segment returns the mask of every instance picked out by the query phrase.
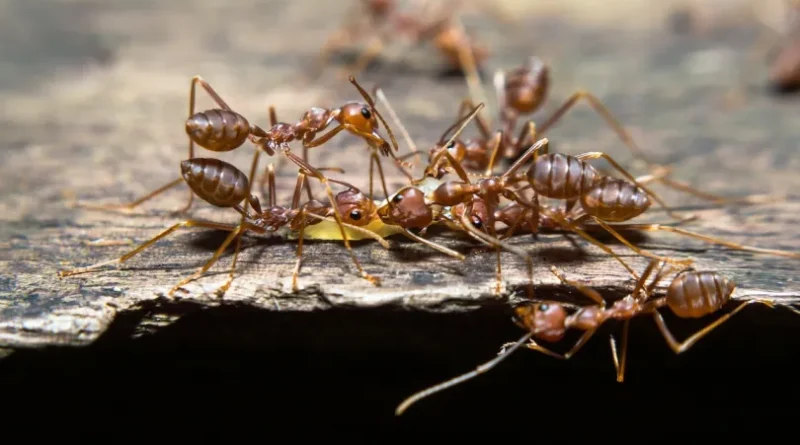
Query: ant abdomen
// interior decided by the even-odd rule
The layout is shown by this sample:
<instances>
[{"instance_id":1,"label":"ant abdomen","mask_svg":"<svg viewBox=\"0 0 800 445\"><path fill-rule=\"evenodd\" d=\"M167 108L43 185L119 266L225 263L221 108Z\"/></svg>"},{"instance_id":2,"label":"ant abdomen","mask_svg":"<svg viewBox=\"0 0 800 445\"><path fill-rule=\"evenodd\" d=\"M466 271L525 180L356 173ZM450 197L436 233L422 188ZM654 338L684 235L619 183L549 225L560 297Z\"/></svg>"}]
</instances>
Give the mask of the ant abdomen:
<instances>
[{"instance_id":1,"label":"ant abdomen","mask_svg":"<svg viewBox=\"0 0 800 445\"><path fill-rule=\"evenodd\" d=\"M231 151L241 146L251 133L251 126L245 117L233 111L221 109L212 109L196 113L188 118L185 123L185 130L188 136L197 144L211 151L220 152Z\"/></svg>"},{"instance_id":2,"label":"ant abdomen","mask_svg":"<svg viewBox=\"0 0 800 445\"><path fill-rule=\"evenodd\" d=\"M549 198L558 199L570 199L579 197L584 190L588 190L600 180L601 176L593 166L573 156L557 153L553 154L547 154L539 156L528 171L528 180L536 192Z\"/></svg>"},{"instance_id":3,"label":"ant abdomen","mask_svg":"<svg viewBox=\"0 0 800 445\"><path fill-rule=\"evenodd\" d=\"M549 71L546 65L538 58L532 58L528 65L510 73L507 78L505 86L505 93L508 106L518 113L523 114L528 114L532 113L538 109L544 101L549 89Z\"/></svg>"},{"instance_id":4,"label":"ant abdomen","mask_svg":"<svg viewBox=\"0 0 800 445\"><path fill-rule=\"evenodd\" d=\"M651 202L647 194L643 189L628 181L606 176L596 184L581 195L581 204L586 213L608 222L620 222L629 220L641 214L650 207Z\"/></svg>"},{"instance_id":5,"label":"ant abdomen","mask_svg":"<svg viewBox=\"0 0 800 445\"><path fill-rule=\"evenodd\" d=\"M723 276L717 272L701 271L687 271L674 278L667 291L666 298L666 305L678 316L682 318L699 318L715 312L724 306L729 300L736 286L734 281Z\"/></svg>"},{"instance_id":6,"label":"ant abdomen","mask_svg":"<svg viewBox=\"0 0 800 445\"><path fill-rule=\"evenodd\" d=\"M218 159L210 158L195 158L181 161L182 177L198 197L217 207L233 207L242 202L248 196L249 184L247 176L233 165Z\"/></svg>"}]
</instances>

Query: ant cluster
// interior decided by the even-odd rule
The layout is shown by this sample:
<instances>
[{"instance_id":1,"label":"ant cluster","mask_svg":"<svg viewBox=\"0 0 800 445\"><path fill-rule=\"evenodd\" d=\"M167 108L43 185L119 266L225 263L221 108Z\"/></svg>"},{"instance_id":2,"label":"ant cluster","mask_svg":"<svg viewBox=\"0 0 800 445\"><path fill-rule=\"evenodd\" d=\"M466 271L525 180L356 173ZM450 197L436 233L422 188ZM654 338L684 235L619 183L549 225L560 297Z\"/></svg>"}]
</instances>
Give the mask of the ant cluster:
<instances>
[{"instance_id":1,"label":"ant cluster","mask_svg":"<svg viewBox=\"0 0 800 445\"><path fill-rule=\"evenodd\" d=\"M521 346L566 360L575 354L607 319L624 321L621 354L611 338L618 381L624 378L629 321L639 315L651 315L669 346L680 354L747 305L758 302L773 306L775 301L748 300L683 342L675 340L659 312L665 306L681 318L697 318L720 311L732 298L735 281L716 272L692 269L693 259L662 257L639 247L622 236L623 231L664 231L743 251L800 259L799 253L741 245L678 227L696 218L675 213L647 184L656 182L716 203L760 202L755 198L729 199L704 192L670 178L671 168L649 162L623 127L598 98L584 91L576 92L540 126L526 118L543 106L549 91L549 68L535 56L512 72L498 71L492 80L499 107L496 125L480 114L486 104L464 99L452 124L428 152L419 152L380 88L371 95L350 75L349 80L365 101L347 103L335 108L311 108L295 123L278 122L275 108L270 106L270 128L262 128L231 108L207 82L198 76L192 78L185 130L188 137L188 158L180 163L181 177L132 202L115 205L80 205L84 208L127 211L184 182L190 186L188 201L177 213L189 212L195 196L214 206L233 209L240 217L238 225L188 219L172 226L119 258L59 273L63 277L94 271L107 265L123 263L180 228L199 227L231 232L203 268L170 289L168 296L207 272L234 241L235 249L228 278L216 292L221 298L233 282L243 234L266 234L287 228L297 239L296 264L292 276L292 288L297 291L304 239L341 240L360 276L379 287L381 279L366 272L351 247L350 240L373 239L390 250L386 237L400 234L441 253L463 261L466 256L426 237L427 228L437 225L464 235L497 251L497 294L502 284L500 252L504 250L520 257L526 263L528 279L526 304L514 308L516 323L527 332L517 342L504 346L499 356L469 373L413 395L397 408L398 415L418 400L486 372ZM533 276L534 262L527 250L507 241L517 233L537 234L541 229L575 234L609 254L624 267L636 283L630 295L609 305L595 289L568 279L556 267L550 269L561 282L575 288L594 303L583 307L536 299ZM549 140L543 136L579 101L585 101L608 123L629 150L650 169L648 175L635 177L605 152L591 152L575 155L549 152ZM340 167L315 167L308 160L309 149L323 145L344 131L365 141L370 159L368 193L327 173L343 173ZM275 167L271 163L257 182L261 154L286 158L299 169L290 206L279 205L276 195ZM195 145L216 152L233 151L248 141L255 147L249 174L222 160L195 156ZM594 232L607 232L635 253L651 260L641 275L608 246L590 234ZM571 328L585 333L570 351L560 355L535 342L559 342ZM649 210L654 203L665 209L675 224L639 224L629 222ZM405 175L408 184L390 192L381 163L387 157ZM382 103L406 139L411 152L398 156L398 140L376 106L376 99ZM198 85L215 101L217 108L196 112L195 98ZM405 21L388 13L392 1L369 2L391 24ZM404 160L427 153L427 163L418 178L407 169L414 166ZM326 201L315 200L309 180L318 181L325 189ZM589 162L603 158L619 175L603 171ZM656 286L674 273L665 295L656 296ZM469 140L460 135L473 122L480 135ZM375 170L385 199L377 200L373 194ZM293 142L303 147L301 156L290 150ZM256 181L265 206L253 191ZM333 186L346 188L336 194Z\"/></svg>"}]
</instances>

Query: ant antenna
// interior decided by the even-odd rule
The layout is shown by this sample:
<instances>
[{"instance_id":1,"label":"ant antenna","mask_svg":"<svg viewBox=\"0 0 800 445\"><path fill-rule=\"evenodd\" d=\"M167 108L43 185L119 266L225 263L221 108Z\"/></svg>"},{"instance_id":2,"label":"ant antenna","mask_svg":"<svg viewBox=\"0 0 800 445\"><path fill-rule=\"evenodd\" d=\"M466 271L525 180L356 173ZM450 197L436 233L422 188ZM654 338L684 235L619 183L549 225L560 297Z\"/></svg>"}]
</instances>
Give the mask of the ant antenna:
<instances>
[{"instance_id":1,"label":"ant antenna","mask_svg":"<svg viewBox=\"0 0 800 445\"><path fill-rule=\"evenodd\" d=\"M468 373L458 376L447 381L416 393L403 401L396 409L395 414L399 417L410 406L416 402L424 398L473 378L490 370L521 346L532 337L533 333L529 332L523 336L512 346L493 359L479 366L474 370Z\"/></svg>"}]
</instances>

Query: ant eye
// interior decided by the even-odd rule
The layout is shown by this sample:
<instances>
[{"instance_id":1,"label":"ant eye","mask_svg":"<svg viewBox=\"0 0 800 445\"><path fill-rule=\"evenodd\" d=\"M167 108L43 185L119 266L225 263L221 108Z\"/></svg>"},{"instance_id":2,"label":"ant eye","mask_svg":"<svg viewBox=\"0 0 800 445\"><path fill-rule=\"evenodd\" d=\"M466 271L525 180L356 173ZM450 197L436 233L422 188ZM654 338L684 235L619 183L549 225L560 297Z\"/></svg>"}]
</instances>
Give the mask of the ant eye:
<instances>
[{"instance_id":1,"label":"ant eye","mask_svg":"<svg viewBox=\"0 0 800 445\"><path fill-rule=\"evenodd\" d=\"M539 305L538 309L543 312L547 311L549 309L549 305L545 303L543 303Z\"/></svg>"},{"instance_id":2,"label":"ant eye","mask_svg":"<svg viewBox=\"0 0 800 445\"><path fill-rule=\"evenodd\" d=\"M403 195L399 194L396 194L392 200L394 203L398 203L402 201L403 199Z\"/></svg>"},{"instance_id":3,"label":"ant eye","mask_svg":"<svg viewBox=\"0 0 800 445\"><path fill-rule=\"evenodd\" d=\"M367 107L363 107L361 110L361 114L364 118L369 120L370 119L372 118L372 115L370 111Z\"/></svg>"},{"instance_id":4,"label":"ant eye","mask_svg":"<svg viewBox=\"0 0 800 445\"><path fill-rule=\"evenodd\" d=\"M455 140L451 140L447 145L446 147L447 149L451 149L454 148L456 143Z\"/></svg>"},{"instance_id":5,"label":"ant eye","mask_svg":"<svg viewBox=\"0 0 800 445\"><path fill-rule=\"evenodd\" d=\"M475 228L479 229L482 229L483 225L482 219L475 217L472 222L472 224Z\"/></svg>"},{"instance_id":6,"label":"ant eye","mask_svg":"<svg viewBox=\"0 0 800 445\"><path fill-rule=\"evenodd\" d=\"M360 220L362 215L360 211L358 210L352 210L350 214L350 218L355 221L356 221Z\"/></svg>"}]
</instances>

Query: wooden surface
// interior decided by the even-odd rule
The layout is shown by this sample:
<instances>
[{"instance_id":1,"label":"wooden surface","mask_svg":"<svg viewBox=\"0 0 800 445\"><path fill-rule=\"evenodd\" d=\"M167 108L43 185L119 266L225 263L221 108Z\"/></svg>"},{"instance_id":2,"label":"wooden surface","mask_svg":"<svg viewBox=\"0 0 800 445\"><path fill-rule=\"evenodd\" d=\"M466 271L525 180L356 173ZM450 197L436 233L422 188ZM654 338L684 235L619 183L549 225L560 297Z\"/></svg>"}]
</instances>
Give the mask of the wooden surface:
<instances>
[{"instance_id":1,"label":"wooden surface","mask_svg":"<svg viewBox=\"0 0 800 445\"><path fill-rule=\"evenodd\" d=\"M185 185L151 202L132 215L68 208L64 196L73 194L88 202L114 202L135 198L179 175L178 162L186 157L184 126L189 79L196 73L208 80L236 110L264 124L268 104L276 105L282 120L297 119L310 106L331 106L360 97L346 81L327 80L325 88L294 89L284 85L307 63L338 21L324 22L337 12L310 16L303 2L240 2L224 12L201 3L81 3L77 10L54 1L46 11L18 1L4 0L3 24L34 33L23 40L0 39L4 60L0 142L4 156L0 172L0 346L9 348L92 343L119 314L162 297L168 289L202 265L225 236L201 230L179 232L119 268L58 280L57 271L117 257L133 246L89 247L84 242L100 239L142 242L180 220L168 213L183 204L187 193ZM775 98L765 93L766 65L747 61L745 50L760 29L747 19L692 35L675 35L667 25L667 11L660 11L649 29L530 12L514 31L492 22L477 24L475 15L464 18L495 51L487 72L516 66L532 54L542 55L552 66L553 93L542 117L579 87L601 96L653 159L675 166L677 178L714 193L737 196L753 193L791 194L787 202L733 209L706 208L695 211L702 219L688 227L704 233L762 247L800 251L798 153L797 98ZM203 305L234 304L280 311L306 311L331 305L368 307L390 305L433 311L472 310L495 301L494 255L462 241L433 238L470 254L463 263L395 237L388 251L370 242L358 243L355 251L367 270L383 280L378 289L357 276L341 243L309 243L300 278L301 292L290 292L295 243L278 238L249 237L242 255L239 274L221 304L212 293L224 280L230 256L176 297ZM433 143L448 124L466 88L463 80L438 77L438 61L425 48L407 52L393 47L360 81L369 87L380 83L420 147ZM739 282L736 298L775 294L791 302L800 298L799 261L738 252L659 232L642 238L639 245L662 255L692 256L700 268L720 271ZM581 256L559 234L541 236L535 244L525 235L512 242L529 250L536 260L535 282L541 286L538 298L553 297L560 288L546 267L556 263L568 276L621 295L633 282L617 263L587 243ZM631 156L598 117L582 107L548 135L556 152L606 151L627 166ZM366 149L346 134L312 153L312 163L346 168L343 178L365 187ZM505 285L500 300L520 295L525 279L521 260L504 252ZM191 214L204 220L235 221L236 216L200 203ZM281 201L288 202L295 172L286 167L279 177ZM248 147L220 156L246 170L252 151ZM691 206L699 201L655 186L671 204ZM646 261L616 246L625 259L641 271ZM742 92L742 101L733 107L723 97L734 87ZM662 211L644 220L668 222ZM225 26L218 17L224 16L236 26ZM314 10L332 7L315 1ZM395 175L390 187L403 184ZM515 11L528 2L511 3ZM199 156L216 156L201 149Z\"/></svg>"}]
</instances>

